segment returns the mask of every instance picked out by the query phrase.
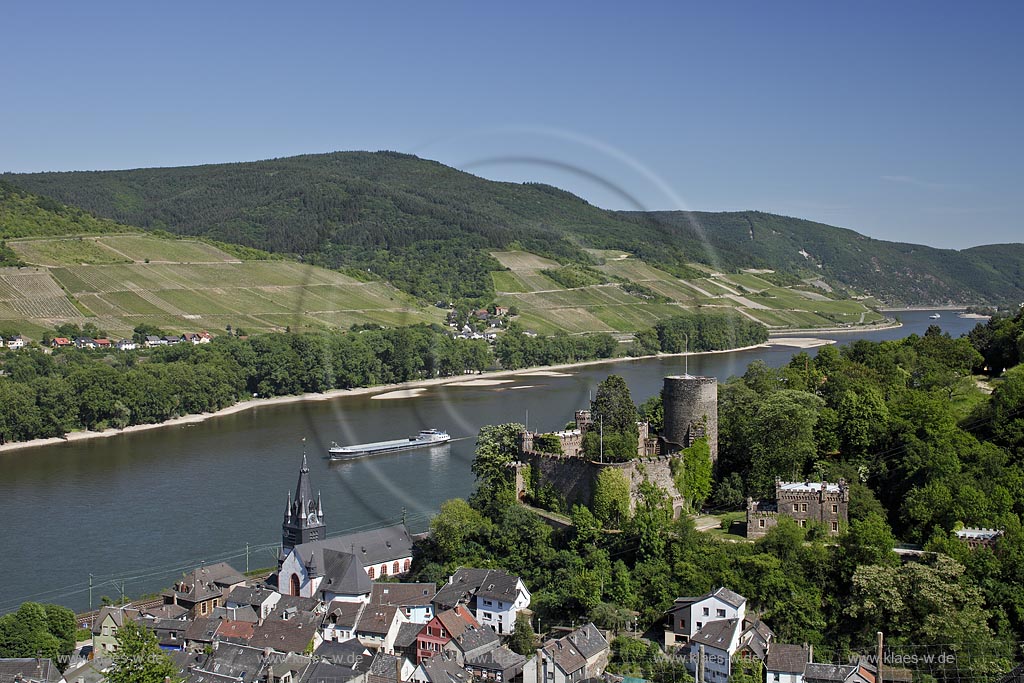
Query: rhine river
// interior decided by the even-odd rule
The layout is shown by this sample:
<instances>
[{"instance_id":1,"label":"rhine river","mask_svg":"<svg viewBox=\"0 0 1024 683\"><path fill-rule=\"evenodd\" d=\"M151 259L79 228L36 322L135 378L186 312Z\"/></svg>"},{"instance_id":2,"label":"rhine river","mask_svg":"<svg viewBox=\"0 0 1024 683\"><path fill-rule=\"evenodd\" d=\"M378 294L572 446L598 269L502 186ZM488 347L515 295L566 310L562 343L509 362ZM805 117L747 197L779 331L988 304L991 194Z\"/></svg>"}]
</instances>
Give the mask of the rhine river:
<instances>
[{"instance_id":1,"label":"rhine river","mask_svg":"<svg viewBox=\"0 0 1024 683\"><path fill-rule=\"evenodd\" d=\"M241 570L274 565L287 493L294 486L305 447L314 488L321 491L329 535L372 528L400 521L404 512L411 530L424 531L442 501L471 493L474 438L481 425L528 420L531 428L549 430L563 427L606 375L624 376L637 403L660 391L663 376L683 372L684 358L673 357L587 366L563 371L567 376L516 376L511 382L489 387L432 386L413 399L375 400L367 394L324 401L260 407L199 423L0 454L0 551L9 573L0 585L0 614L14 609L23 601L57 602L81 611L89 607L88 576L93 575L93 602L120 594L122 580L127 596L158 592L197 564L225 560ZM404 437L431 426L448 430L455 440L442 447L333 463L325 457L331 442L358 443ZM967 332L978 322L943 310L941 320L929 320L930 311L898 312L904 327L871 332L800 334L845 342L860 339L884 340L922 333L934 322L955 337ZM749 363L760 358L772 366L784 365L798 349L775 347L689 357L689 373L726 378L743 373Z\"/></svg>"}]
</instances>

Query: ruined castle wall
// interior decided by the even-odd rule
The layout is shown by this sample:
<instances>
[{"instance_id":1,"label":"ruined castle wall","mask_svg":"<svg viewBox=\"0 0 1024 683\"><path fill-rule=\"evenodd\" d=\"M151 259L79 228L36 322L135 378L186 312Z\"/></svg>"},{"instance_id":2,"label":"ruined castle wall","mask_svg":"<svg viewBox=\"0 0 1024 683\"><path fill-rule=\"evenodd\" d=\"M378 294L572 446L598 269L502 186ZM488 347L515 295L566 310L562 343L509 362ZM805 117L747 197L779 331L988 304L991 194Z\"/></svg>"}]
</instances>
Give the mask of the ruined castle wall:
<instances>
[{"instance_id":1,"label":"ruined castle wall","mask_svg":"<svg viewBox=\"0 0 1024 683\"><path fill-rule=\"evenodd\" d=\"M590 507L595 483L600 471L605 468L619 469L630 483L630 509L635 509L639 496L639 487L646 478L667 492L671 500L674 515L678 517L682 513L683 499L676 487L671 470L671 463L679 456L658 456L613 463L601 463L578 457L562 457L534 452L527 452L520 455L520 461L529 466L536 474L539 486L551 485L565 499L567 509L576 504ZM517 475L518 493L522 493L525 482Z\"/></svg>"}]
</instances>

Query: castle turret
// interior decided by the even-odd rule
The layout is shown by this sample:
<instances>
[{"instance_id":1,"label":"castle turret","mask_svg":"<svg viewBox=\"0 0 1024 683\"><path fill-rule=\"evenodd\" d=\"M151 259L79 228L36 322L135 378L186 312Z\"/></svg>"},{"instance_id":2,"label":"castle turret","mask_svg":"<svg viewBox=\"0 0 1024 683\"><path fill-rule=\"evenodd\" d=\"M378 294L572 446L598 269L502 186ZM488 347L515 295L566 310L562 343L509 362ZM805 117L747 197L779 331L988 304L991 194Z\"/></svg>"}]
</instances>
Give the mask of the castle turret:
<instances>
[{"instance_id":1,"label":"castle turret","mask_svg":"<svg viewBox=\"0 0 1024 683\"><path fill-rule=\"evenodd\" d=\"M718 445L717 378L687 375L682 375L665 377L662 393L664 416L663 438L670 448L680 449L687 448L700 438L706 437L709 445L712 462L717 461Z\"/></svg>"}]
</instances>

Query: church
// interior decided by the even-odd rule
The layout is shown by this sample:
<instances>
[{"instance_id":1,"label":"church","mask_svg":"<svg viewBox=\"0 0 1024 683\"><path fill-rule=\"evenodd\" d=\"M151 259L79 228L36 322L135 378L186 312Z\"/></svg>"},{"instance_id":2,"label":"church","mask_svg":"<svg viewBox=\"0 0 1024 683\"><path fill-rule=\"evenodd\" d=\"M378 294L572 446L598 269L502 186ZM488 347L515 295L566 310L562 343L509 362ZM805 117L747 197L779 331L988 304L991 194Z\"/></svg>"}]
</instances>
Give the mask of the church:
<instances>
[{"instance_id":1,"label":"church","mask_svg":"<svg viewBox=\"0 0 1024 683\"><path fill-rule=\"evenodd\" d=\"M411 567L413 538L403 524L329 538L320 493L313 497L308 464L304 453L294 494L289 493L282 526L282 539L278 562L278 591L284 594L305 597L316 597L328 602L335 600L354 602L368 602L373 579L407 574Z\"/></svg>"}]
</instances>

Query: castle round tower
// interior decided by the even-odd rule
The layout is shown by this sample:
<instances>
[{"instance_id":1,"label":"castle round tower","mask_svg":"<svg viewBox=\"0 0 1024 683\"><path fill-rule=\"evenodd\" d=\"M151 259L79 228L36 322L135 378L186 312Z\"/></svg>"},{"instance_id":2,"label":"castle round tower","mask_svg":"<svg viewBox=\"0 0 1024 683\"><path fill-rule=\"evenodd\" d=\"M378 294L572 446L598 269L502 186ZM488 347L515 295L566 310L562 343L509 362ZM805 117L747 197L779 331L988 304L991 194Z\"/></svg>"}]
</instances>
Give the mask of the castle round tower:
<instances>
[{"instance_id":1,"label":"castle round tower","mask_svg":"<svg viewBox=\"0 0 1024 683\"><path fill-rule=\"evenodd\" d=\"M712 462L717 462L718 448L717 378L688 375L665 376L662 393L664 416L664 427L662 436L669 446L681 449L689 447L701 437L707 437L710 449Z\"/></svg>"}]
</instances>

